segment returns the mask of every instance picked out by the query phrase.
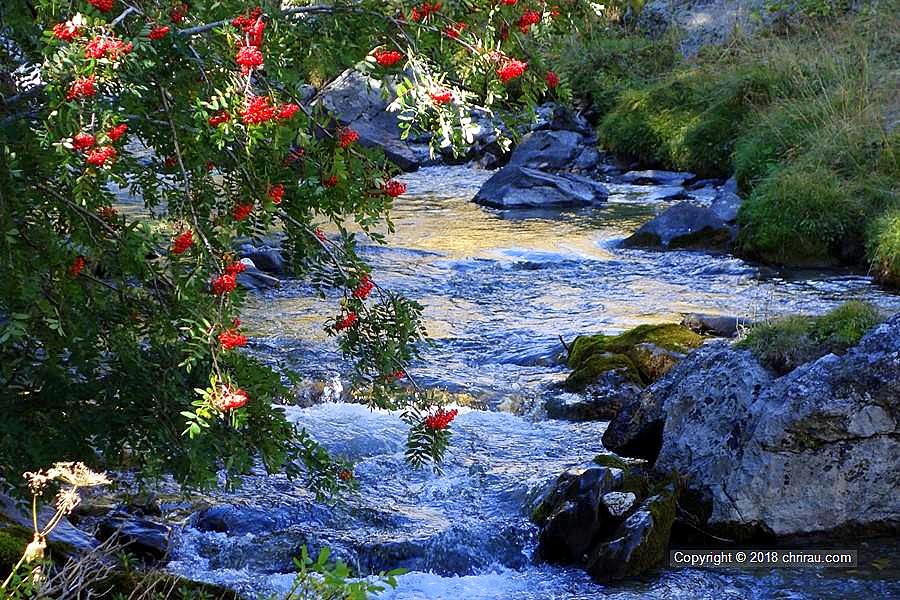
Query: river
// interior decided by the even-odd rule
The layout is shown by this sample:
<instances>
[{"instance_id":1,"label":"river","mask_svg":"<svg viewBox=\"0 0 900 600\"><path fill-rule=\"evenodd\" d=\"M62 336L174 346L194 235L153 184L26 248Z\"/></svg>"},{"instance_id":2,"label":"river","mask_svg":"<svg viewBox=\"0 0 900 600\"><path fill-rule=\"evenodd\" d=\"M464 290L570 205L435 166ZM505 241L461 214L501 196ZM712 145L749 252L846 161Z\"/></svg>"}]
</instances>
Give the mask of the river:
<instances>
[{"instance_id":1,"label":"river","mask_svg":"<svg viewBox=\"0 0 900 600\"><path fill-rule=\"evenodd\" d=\"M547 419L541 408L566 373L555 359L561 352L560 336L568 342L580 333L621 331L638 324L679 320L682 312L721 313L760 319L791 312L821 313L849 299L866 299L891 312L900 311L900 296L885 293L860 274L834 271L780 271L760 268L728 255L622 249L617 243L660 210L652 187L612 186L609 201L602 206L559 211L499 211L478 206L468 201L491 173L460 167L428 167L404 178L410 186L393 213L397 231L385 247L365 246L376 282L424 303L430 343L410 370L421 384L458 394L460 409L443 475L413 470L402 461L406 430L397 415L335 400L306 408L285 406L288 417L307 429L333 452L353 458L360 492L333 504L318 503L299 483L278 475L253 474L237 492L219 494L216 501L229 506L235 525L228 532L202 531L189 523L176 535L169 570L197 579L225 584L249 595L285 591L292 580L291 557L301 545L330 547L364 573L404 566L397 590L381 595L395 600L502 600L675 598L679 599L900 598L900 573L868 565L852 572L815 570L666 570L617 586L598 586L580 571L534 563L532 558L537 530L527 519L528 500L564 469L605 451L599 442L606 423L574 423ZM253 338L250 351L274 365L292 368L311 380L326 381L335 399L347 368L322 330L323 319L337 312L337 296L319 298L301 281L285 281L281 288L252 297L244 321ZM861 548L864 558L900 557L900 543L874 542Z\"/></svg>"}]
</instances>

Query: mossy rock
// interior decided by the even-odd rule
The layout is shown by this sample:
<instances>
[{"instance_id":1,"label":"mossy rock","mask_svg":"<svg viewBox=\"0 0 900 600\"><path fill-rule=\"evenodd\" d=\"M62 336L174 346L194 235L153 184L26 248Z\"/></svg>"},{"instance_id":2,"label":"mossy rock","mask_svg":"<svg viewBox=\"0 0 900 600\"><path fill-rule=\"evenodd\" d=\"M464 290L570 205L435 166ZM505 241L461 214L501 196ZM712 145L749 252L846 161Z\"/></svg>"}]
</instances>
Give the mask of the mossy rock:
<instances>
[{"instance_id":1,"label":"mossy rock","mask_svg":"<svg viewBox=\"0 0 900 600\"><path fill-rule=\"evenodd\" d=\"M702 344L704 338L680 324L648 324L636 327L617 336L598 335L580 336L574 341L570 350L568 365L573 371L566 380L566 387L571 391L579 391L605 372L620 369L634 382L643 385L655 380L673 366L679 357Z\"/></svg>"},{"instance_id":2,"label":"mossy rock","mask_svg":"<svg viewBox=\"0 0 900 600\"><path fill-rule=\"evenodd\" d=\"M648 510L653 518L653 528L649 536L633 554L629 564L626 576L638 575L664 564L667 557L672 528L676 519L677 493L674 486L670 484L659 494L647 499L639 510Z\"/></svg>"},{"instance_id":3,"label":"mossy rock","mask_svg":"<svg viewBox=\"0 0 900 600\"><path fill-rule=\"evenodd\" d=\"M626 355L602 352L587 356L581 364L566 378L566 388L570 391L578 391L583 389L589 384L595 381L604 373L619 370L623 371L629 379L638 383L643 383L640 373L631 359Z\"/></svg>"}]
</instances>

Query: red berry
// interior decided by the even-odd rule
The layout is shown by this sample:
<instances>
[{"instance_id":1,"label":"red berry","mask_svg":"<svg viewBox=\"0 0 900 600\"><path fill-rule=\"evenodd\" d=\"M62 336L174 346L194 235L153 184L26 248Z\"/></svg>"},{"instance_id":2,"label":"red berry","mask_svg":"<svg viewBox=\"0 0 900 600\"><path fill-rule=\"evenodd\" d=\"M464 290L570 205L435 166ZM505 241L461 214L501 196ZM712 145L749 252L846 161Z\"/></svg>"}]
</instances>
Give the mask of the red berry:
<instances>
[{"instance_id":1,"label":"red berry","mask_svg":"<svg viewBox=\"0 0 900 600\"><path fill-rule=\"evenodd\" d=\"M69 267L68 272L71 277L77 277L84 268L86 264L84 257L79 255L73 261Z\"/></svg>"},{"instance_id":2,"label":"red berry","mask_svg":"<svg viewBox=\"0 0 900 600\"><path fill-rule=\"evenodd\" d=\"M52 31L54 36L58 39L65 41L70 42L77 38L80 33L80 28L71 21L67 21L64 23L60 23L54 26Z\"/></svg>"},{"instance_id":3,"label":"red berry","mask_svg":"<svg viewBox=\"0 0 900 600\"><path fill-rule=\"evenodd\" d=\"M95 142L94 136L86 133L79 133L73 137L73 146L74 150L78 151L85 150L93 146Z\"/></svg>"},{"instance_id":4,"label":"red berry","mask_svg":"<svg viewBox=\"0 0 900 600\"><path fill-rule=\"evenodd\" d=\"M172 252L176 254L181 254L187 251L193 243L193 235L192 230L188 229L175 238L173 244Z\"/></svg>"},{"instance_id":5,"label":"red berry","mask_svg":"<svg viewBox=\"0 0 900 600\"><path fill-rule=\"evenodd\" d=\"M228 350L232 349L236 347L241 347L247 345L247 337L239 333L234 329L229 329L220 333L217 337L223 349Z\"/></svg>"},{"instance_id":6,"label":"red berry","mask_svg":"<svg viewBox=\"0 0 900 600\"><path fill-rule=\"evenodd\" d=\"M382 191L386 194L392 197L397 197L401 195L406 192L407 188L406 184L402 182L394 180L390 180L382 185Z\"/></svg>"},{"instance_id":7,"label":"red berry","mask_svg":"<svg viewBox=\"0 0 900 600\"><path fill-rule=\"evenodd\" d=\"M343 128L339 133L339 141L341 148L345 149L354 143L359 139L359 135L356 131L349 128Z\"/></svg>"},{"instance_id":8,"label":"red berry","mask_svg":"<svg viewBox=\"0 0 900 600\"><path fill-rule=\"evenodd\" d=\"M508 61L496 70L496 72L502 83L506 84L512 80L517 78L523 74L527 68L527 63L519 61L515 59L508 59Z\"/></svg>"},{"instance_id":9,"label":"red berry","mask_svg":"<svg viewBox=\"0 0 900 600\"><path fill-rule=\"evenodd\" d=\"M455 409L447 411L442 408L438 410L435 414L429 416L423 421L426 428L437 431L446 429L453 420L454 420L458 413L459 412Z\"/></svg>"},{"instance_id":10,"label":"red berry","mask_svg":"<svg viewBox=\"0 0 900 600\"><path fill-rule=\"evenodd\" d=\"M556 73L552 71L547 71L545 78L548 88L553 89L559 85L560 81L559 77Z\"/></svg>"},{"instance_id":11,"label":"red berry","mask_svg":"<svg viewBox=\"0 0 900 600\"><path fill-rule=\"evenodd\" d=\"M403 56L400 52L391 50L393 51L377 50L374 54L377 63L383 67L391 67L401 60Z\"/></svg>"},{"instance_id":12,"label":"red berry","mask_svg":"<svg viewBox=\"0 0 900 600\"><path fill-rule=\"evenodd\" d=\"M113 0L88 0L88 2L102 12L108 12L112 9L114 2Z\"/></svg>"},{"instance_id":13,"label":"red berry","mask_svg":"<svg viewBox=\"0 0 900 600\"><path fill-rule=\"evenodd\" d=\"M275 205L280 204L283 198L285 191L283 184L277 184L271 187L268 192L268 195Z\"/></svg>"},{"instance_id":14,"label":"red berry","mask_svg":"<svg viewBox=\"0 0 900 600\"><path fill-rule=\"evenodd\" d=\"M170 31L170 26L158 26L149 31L148 38L151 40L158 40L163 38L167 36Z\"/></svg>"},{"instance_id":15,"label":"red berry","mask_svg":"<svg viewBox=\"0 0 900 600\"><path fill-rule=\"evenodd\" d=\"M221 275L213 280L211 285L212 293L216 295L225 295L235 290L237 284L236 275L229 275L228 273Z\"/></svg>"},{"instance_id":16,"label":"red berry","mask_svg":"<svg viewBox=\"0 0 900 600\"><path fill-rule=\"evenodd\" d=\"M117 141L126 132L128 128L127 124L123 123L115 126L108 131L107 132L107 137L112 141Z\"/></svg>"}]
</instances>

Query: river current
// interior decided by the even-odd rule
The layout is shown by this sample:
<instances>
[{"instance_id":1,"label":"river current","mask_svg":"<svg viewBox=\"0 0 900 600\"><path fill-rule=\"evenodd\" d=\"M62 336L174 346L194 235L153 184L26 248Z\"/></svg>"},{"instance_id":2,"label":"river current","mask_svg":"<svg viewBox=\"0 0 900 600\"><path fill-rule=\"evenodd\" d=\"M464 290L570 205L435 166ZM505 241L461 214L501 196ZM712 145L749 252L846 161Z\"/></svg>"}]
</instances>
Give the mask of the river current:
<instances>
[{"instance_id":1,"label":"river current","mask_svg":"<svg viewBox=\"0 0 900 600\"><path fill-rule=\"evenodd\" d=\"M612 186L608 203L592 208L545 211L500 211L477 206L469 201L490 173L462 167L428 167L406 177L409 192L397 201L393 215L397 231L386 246L365 245L375 281L423 303L430 341L421 360L409 368L421 385L449 390L462 401L443 475L414 470L403 462L405 427L397 415L340 401L341 379L348 369L322 328L323 319L337 312L337 297L320 298L304 282L284 281L281 288L253 296L245 316L253 353L272 364L291 368L308 379L327 382L325 400L309 408L285 407L289 419L305 427L332 452L352 458L360 491L334 504L320 503L297 482L261 473L249 477L240 491L220 494L215 501L227 506L232 523L227 532L203 531L190 522L177 533L169 569L193 578L228 585L250 596L288 590L292 577L291 558L303 544L315 549L326 544L363 573L405 567L397 589L380 597L399 600L702 599L862 599L900 597L900 574L894 569L878 570L886 556L896 565L900 543L866 542L861 546L861 567L855 571L667 569L614 587L595 584L582 571L537 564L533 559L537 530L527 519L528 502L563 470L605 451L599 441L606 423L576 423L547 419L541 408L566 373L555 359L566 342L583 333L615 333L643 323L679 321L683 312L718 313L760 319L787 313L821 313L849 299L869 300L890 312L900 311L900 296L888 294L860 274L835 271L777 271L753 265L728 255L622 249L618 243L664 206L649 186Z\"/></svg>"}]
</instances>

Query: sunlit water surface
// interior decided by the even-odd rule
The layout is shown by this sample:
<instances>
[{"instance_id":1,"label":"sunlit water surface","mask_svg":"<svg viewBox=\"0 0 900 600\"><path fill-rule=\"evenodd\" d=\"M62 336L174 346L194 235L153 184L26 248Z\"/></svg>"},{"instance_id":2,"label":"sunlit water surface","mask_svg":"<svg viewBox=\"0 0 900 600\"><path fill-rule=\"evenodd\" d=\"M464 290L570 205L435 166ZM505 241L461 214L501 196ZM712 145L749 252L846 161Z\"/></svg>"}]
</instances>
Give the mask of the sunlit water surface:
<instances>
[{"instance_id":1,"label":"sunlit water surface","mask_svg":"<svg viewBox=\"0 0 900 600\"><path fill-rule=\"evenodd\" d=\"M618 243L667 204L651 200L653 187L613 186L609 203L593 208L556 211L498 211L477 206L469 201L489 173L463 168L434 167L406 177L410 192L398 201L394 216L397 230L386 247L365 247L377 282L423 303L431 343L411 370L420 383L469 395L481 409L463 407L454 425L453 444L442 476L409 468L403 461L405 429L397 415L342 402L287 409L289 418L307 428L332 451L353 458L361 492L333 506L318 503L299 484L278 476L252 476L241 490L217 499L235 507L229 533L202 531L188 524L178 536L169 569L200 579L227 584L248 594L288 590L292 576L291 559L302 545L330 547L364 573L401 567L411 570L385 599L570 599L695 598L722 599L877 598L900 597L897 569L862 568L854 572L766 570L758 571L666 570L626 584L604 588L579 571L534 563L535 528L527 519L527 502L561 471L604 451L599 441L606 423L572 423L544 419L540 407L566 373L555 361L564 341L584 332L617 332L638 324L679 320L682 312L707 312L761 318L792 312L821 313L848 299L866 299L893 313L900 310L900 297L881 291L865 276L843 272L779 272L758 267L728 255L621 249ZM323 319L338 312L337 297L319 298L302 282L285 281L282 288L254 297L244 320L254 337L252 352L272 363L287 366L312 379L338 380L347 368L322 330ZM865 557L897 563L899 545L880 542L863 548Z\"/></svg>"}]
</instances>

